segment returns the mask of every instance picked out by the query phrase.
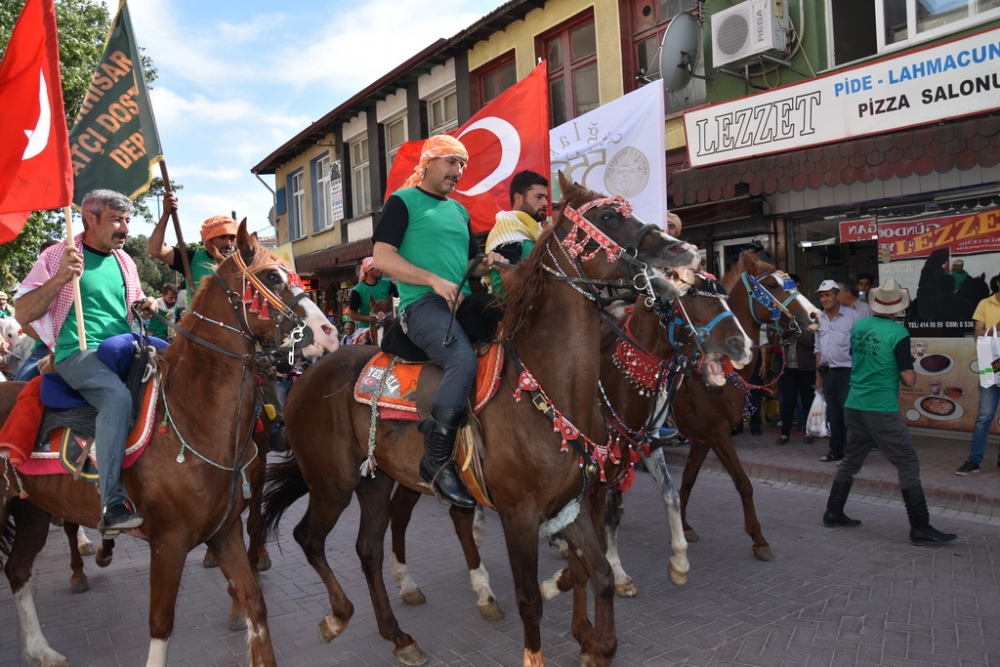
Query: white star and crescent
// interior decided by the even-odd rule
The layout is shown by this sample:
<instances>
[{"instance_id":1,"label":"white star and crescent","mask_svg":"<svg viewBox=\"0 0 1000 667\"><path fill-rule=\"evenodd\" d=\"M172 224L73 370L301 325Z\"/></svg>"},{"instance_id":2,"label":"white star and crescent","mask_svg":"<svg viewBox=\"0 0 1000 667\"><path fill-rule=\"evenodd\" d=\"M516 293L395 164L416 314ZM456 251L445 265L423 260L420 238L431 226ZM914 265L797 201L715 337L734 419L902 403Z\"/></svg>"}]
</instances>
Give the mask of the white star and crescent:
<instances>
[{"instance_id":1,"label":"white star and crescent","mask_svg":"<svg viewBox=\"0 0 1000 667\"><path fill-rule=\"evenodd\" d=\"M34 130L23 130L29 139L21 160L27 160L36 156L44 151L48 143L51 127L51 112L47 87L44 72L40 71L39 103L40 107L40 113Z\"/></svg>"},{"instance_id":2,"label":"white star and crescent","mask_svg":"<svg viewBox=\"0 0 1000 667\"><path fill-rule=\"evenodd\" d=\"M488 116L477 121L465 129L457 138L460 139L465 135L474 130L482 130L495 134L501 146L501 157L499 163L493 172L467 190L458 190L460 194L471 197L479 195L487 192L496 185L513 174L520 158L521 148L521 143L519 135L515 127L507 121L494 116Z\"/></svg>"}]
</instances>

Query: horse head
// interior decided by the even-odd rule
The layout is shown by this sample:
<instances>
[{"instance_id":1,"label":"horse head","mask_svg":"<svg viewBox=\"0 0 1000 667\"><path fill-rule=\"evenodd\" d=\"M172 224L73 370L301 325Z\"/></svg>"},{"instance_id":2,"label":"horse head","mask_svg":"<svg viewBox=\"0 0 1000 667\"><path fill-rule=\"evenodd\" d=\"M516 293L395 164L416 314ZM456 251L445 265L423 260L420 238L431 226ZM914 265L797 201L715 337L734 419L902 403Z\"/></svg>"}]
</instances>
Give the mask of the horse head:
<instances>
[{"instance_id":1,"label":"horse head","mask_svg":"<svg viewBox=\"0 0 1000 667\"><path fill-rule=\"evenodd\" d=\"M645 223L634 215L630 203L620 196L608 197L571 182L560 171L559 176L563 200L560 206L554 210L553 232L560 238L563 251L577 261L589 279L602 280L628 280L636 291L669 299L682 295L690 285L693 274L701 260L696 248L670 236L656 226Z\"/></svg>"},{"instance_id":2,"label":"horse head","mask_svg":"<svg viewBox=\"0 0 1000 667\"><path fill-rule=\"evenodd\" d=\"M707 385L723 386L726 382L726 377L734 368L741 369L752 361L752 341L727 304L728 293L712 275L698 271L694 277L693 284L683 297L664 303L659 309L662 326L659 331L662 343L681 350L685 356L693 361Z\"/></svg>"},{"instance_id":3,"label":"horse head","mask_svg":"<svg viewBox=\"0 0 1000 667\"><path fill-rule=\"evenodd\" d=\"M758 324L775 323L779 328L787 330L806 329L814 331L819 328L820 310L801 294L788 274L760 258L756 251L749 250L741 253L740 260L728 273L723 282L729 286L730 291L738 287L737 282L741 283L747 294L750 302L750 314Z\"/></svg>"},{"instance_id":4,"label":"horse head","mask_svg":"<svg viewBox=\"0 0 1000 667\"><path fill-rule=\"evenodd\" d=\"M369 295L370 314L376 318L376 321L372 323L368 330L371 339L367 344L380 346L382 341L383 336L394 319L394 315L392 297L384 300L375 299L373 295Z\"/></svg>"},{"instance_id":5,"label":"horse head","mask_svg":"<svg viewBox=\"0 0 1000 667\"><path fill-rule=\"evenodd\" d=\"M256 233L247 233L245 218L240 224L237 234L237 251L219 265L216 274L228 289L229 296L248 335L264 342L272 342L282 347L296 347L308 358L320 357L324 351L335 351L339 345L336 328L331 325L320 309L308 296L299 278L284 261L260 245Z\"/></svg>"}]
</instances>

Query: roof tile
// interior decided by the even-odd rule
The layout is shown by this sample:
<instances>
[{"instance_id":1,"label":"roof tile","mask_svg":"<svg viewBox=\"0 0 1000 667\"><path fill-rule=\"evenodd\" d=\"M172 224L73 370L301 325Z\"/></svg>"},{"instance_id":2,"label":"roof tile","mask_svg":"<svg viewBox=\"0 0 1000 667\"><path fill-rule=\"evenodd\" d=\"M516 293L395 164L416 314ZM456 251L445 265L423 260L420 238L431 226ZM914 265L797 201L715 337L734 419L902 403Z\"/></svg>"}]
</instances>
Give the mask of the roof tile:
<instances>
[{"instance_id":1,"label":"roof tile","mask_svg":"<svg viewBox=\"0 0 1000 667\"><path fill-rule=\"evenodd\" d=\"M990 146L985 148L978 153L979 164L984 168L992 168L999 164L1000 164L1000 149Z\"/></svg>"},{"instance_id":2,"label":"roof tile","mask_svg":"<svg viewBox=\"0 0 1000 667\"><path fill-rule=\"evenodd\" d=\"M794 183L793 178L787 174L777 179L777 190L782 193L786 193L792 190Z\"/></svg>"},{"instance_id":3,"label":"roof tile","mask_svg":"<svg viewBox=\"0 0 1000 667\"><path fill-rule=\"evenodd\" d=\"M880 151L875 151L873 150L867 154L866 159L867 163L873 166L877 166L883 163L885 159L884 153Z\"/></svg>"},{"instance_id":4,"label":"roof tile","mask_svg":"<svg viewBox=\"0 0 1000 667\"><path fill-rule=\"evenodd\" d=\"M876 171L879 179L885 181L895 176L895 164L884 160L882 163L877 166Z\"/></svg>"},{"instance_id":5,"label":"roof tile","mask_svg":"<svg viewBox=\"0 0 1000 667\"><path fill-rule=\"evenodd\" d=\"M913 174L915 165L913 159L903 158L896 163L896 173L901 178L906 178Z\"/></svg>"},{"instance_id":6,"label":"roof tile","mask_svg":"<svg viewBox=\"0 0 1000 667\"><path fill-rule=\"evenodd\" d=\"M824 180L822 172L818 171L814 171L808 176L809 187L812 189L819 189L823 184Z\"/></svg>"},{"instance_id":7,"label":"roof tile","mask_svg":"<svg viewBox=\"0 0 1000 667\"><path fill-rule=\"evenodd\" d=\"M858 178L863 183L870 183L877 179L877 172L875 167L866 164L858 168Z\"/></svg>"},{"instance_id":8,"label":"roof tile","mask_svg":"<svg viewBox=\"0 0 1000 667\"><path fill-rule=\"evenodd\" d=\"M924 155L924 148L923 144L914 142L909 146L904 149L903 154L906 159L914 160Z\"/></svg>"},{"instance_id":9,"label":"roof tile","mask_svg":"<svg viewBox=\"0 0 1000 667\"><path fill-rule=\"evenodd\" d=\"M857 169L853 167L846 167L841 172L841 180L844 185L851 185L857 181L859 174Z\"/></svg>"},{"instance_id":10,"label":"roof tile","mask_svg":"<svg viewBox=\"0 0 1000 667\"><path fill-rule=\"evenodd\" d=\"M954 127L952 123L946 125L936 126L932 129L934 138L935 141L944 144L951 140L955 135Z\"/></svg>"},{"instance_id":11,"label":"roof tile","mask_svg":"<svg viewBox=\"0 0 1000 667\"><path fill-rule=\"evenodd\" d=\"M834 187L841 182L841 172L838 170L830 170L824 173L824 184L828 187Z\"/></svg>"},{"instance_id":12,"label":"roof tile","mask_svg":"<svg viewBox=\"0 0 1000 667\"><path fill-rule=\"evenodd\" d=\"M915 163L914 171L921 176L925 176L934 171L934 158L928 155L924 155L916 160Z\"/></svg>"},{"instance_id":13,"label":"roof tile","mask_svg":"<svg viewBox=\"0 0 1000 667\"><path fill-rule=\"evenodd\" d=\"M935 139L924 146L924 154L931 157L935 157L944 152L944 143L940 142L936 139Z\"/></svg>"},{"instance_id":14,"label":"roof tile","mask_svg":"<svg viewBox=\"0 0 1000 667\"><path fill-rule=\"evenodd\" d=\"M977 165L979 161L976 151L970 149L966 149L957 154L956 159L956 165L960 171L967 171Z\"/></svg>"},{"instance_id":15,"label":"roof tile","mask_svg":"<svg viewBox=\"0 0 1000 667\"><path fill-rule=\"evenodd\" d=\"M800 173L793 177L792 182L793 189L797 191L801 191L805 190L808 186L809 183L807 174Z\"/></svg>"},{"instance_id":16,"label":"roof tile","mask_svg":"<svg viewBox=\"0 0 1000 667\"><path fill-rule=\"evenodd\" d=\"M992 116L982 119L977 119L977 130L980 135L985 136L993 136L1000 133L1000 116Z\"/></svg>"},{"instance_id":17,"label":"roof tile","mask_svg":"<svg viewBox=\"0 0 1000 667\"><path fill-rule=\"evenodd\" d=\"M939 173L947 173L954 169L956 162L955 157L952 153L944 152L942 154L935 157L935 170Z\"/></svg>"},{"instance_id":18,"label":"roof tile","mask_svg":"<svg viewBox=\"0 0 1000 667\"><path fill-rule=\"evenodd\" d=\"M882 134L874 137L874 145L875 149L885 152L892 148L894 143L893 134Z\"/></svg>"}]
</instances>

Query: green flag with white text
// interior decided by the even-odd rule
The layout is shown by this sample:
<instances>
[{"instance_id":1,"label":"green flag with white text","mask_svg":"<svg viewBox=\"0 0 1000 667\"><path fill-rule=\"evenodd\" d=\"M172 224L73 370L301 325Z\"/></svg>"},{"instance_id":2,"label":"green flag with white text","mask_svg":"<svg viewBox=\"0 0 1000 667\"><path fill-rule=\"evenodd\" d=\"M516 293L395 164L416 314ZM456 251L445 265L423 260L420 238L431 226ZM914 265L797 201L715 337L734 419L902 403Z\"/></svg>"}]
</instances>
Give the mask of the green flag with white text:
<instances>
[{"instance_id":1,"label":"green flag with white text","mask_svg":"<svg viewBox=\"0 0 1000 667\"><path fill-rule=\"evenodd\" d=\"M152 166L163 159L138 48L134 38L127 6L123 1L113 24L100 63L94 73L69 137L74 180L74 203L79 205L87 193L98 188L106 188L118 191L133 199L144 192L150 184Z\"/></svg>"}]
</instances>

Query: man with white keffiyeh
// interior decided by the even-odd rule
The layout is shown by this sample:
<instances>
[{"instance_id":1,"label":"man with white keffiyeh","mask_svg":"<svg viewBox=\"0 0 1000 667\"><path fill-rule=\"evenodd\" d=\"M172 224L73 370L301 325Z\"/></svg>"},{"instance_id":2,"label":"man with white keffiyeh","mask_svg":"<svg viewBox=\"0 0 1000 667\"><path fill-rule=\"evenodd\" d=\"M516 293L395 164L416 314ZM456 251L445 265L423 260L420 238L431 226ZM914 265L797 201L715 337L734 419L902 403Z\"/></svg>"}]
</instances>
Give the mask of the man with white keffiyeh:
<instances>
[{"instance_id":1,"label":"man with white keffiyeh","mask_svg":"<svg viewBox=\"0 0 1000 667\"><path fill-rule=\"evenodd\" d=\"M17 320L23 326L30 325L54 354L56 372L98 410L95 444L98 463L102 516L99 527L107 535L139 527L144 519L128 506L121 472L132 402L130 393L118 375L97 357L97 348L105 339L131 331L133 315L130 307L138 302L143 309L154 309L156 300L143 294L135 263L122 248L128 235L132 203L125 195L109 190L96 190L85 196L81 206L84 232L76 237L72 245L60 241L46 249L25 278L17 295ZM85 335L82 346L75 322L66 320L73 307L73 276L79 276Z\"/></svg>"}]
</instances>

